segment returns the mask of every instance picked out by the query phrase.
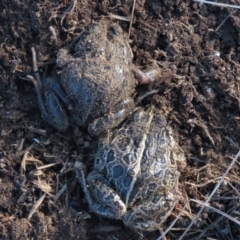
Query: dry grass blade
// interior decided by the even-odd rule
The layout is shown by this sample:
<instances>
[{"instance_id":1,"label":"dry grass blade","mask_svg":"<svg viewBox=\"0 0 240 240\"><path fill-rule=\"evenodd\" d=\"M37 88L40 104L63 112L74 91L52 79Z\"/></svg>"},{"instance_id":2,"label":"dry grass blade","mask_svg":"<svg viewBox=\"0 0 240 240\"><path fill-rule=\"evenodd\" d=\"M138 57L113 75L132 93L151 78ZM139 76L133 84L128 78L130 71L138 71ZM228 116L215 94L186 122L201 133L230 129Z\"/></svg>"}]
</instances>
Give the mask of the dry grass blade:
<instances>
[{"instance_id":1,"label":"dry grass blade","mask_svg":"<svg viewBox=\"0 0 240 240\"><path fill-rule=\"evenodd\" d=\"M136 0L134 0L133 5L131 16L130 21L129 27L128 38L130 37L132 25L133 17L135 8Z\"/></svg>"},{"instance_id":2,"label":"dry grass blade","mask_svg":"<svg viewBox=\"0 0 240 240\"><path fill-rule=\"evenodd\" d=\"M29 213L28 218L27 216L27 220L30 220L32 216L36 211L43 201L46 195L46 193L44 193L40 198L33 206Z\"/></svg>"},{"instance_id":3,"label":"dry grass blade","mask_svg":"<svg viewBox=\"0 0 240 240\"><path fill-rule=\"evenodd\" d=\"M221 7L228 7L233 8L240 9L240 6L233 5L221 3L214 2L202 0L193 0L202 4L205 3L205 4L209 4Z\"/></svg>"},{"instance_id":4,"label":"dry grass blade","mask_svg":"<svg viewBox=\"0 0 240 240\"><path fill-rule=\"evenodd\" d=\"M59 198L64 192L67 188L67 184L64 184L63 186L54 197L54 201L57 201Z\"/></svg>"},{"instance_id":5,"label":"dry grass blade","mask_svg":"<svg viewBox=\"0 0 240 240\"><path fill-rule=\"evenodd\" d=\"M48 168L59 164L61 163L50 163L52 164L48 164L40 167L37 167L37 170L40 170Z\"/></svg>"},{"instance_id":6,"label":"dry grass blade","mask_svg":"<svg viewBox=\"0 0 240 240\"><path fill-rule=\"evenodd\" d=\"M49 30L51 33L51 38L54 42L55 45L58 45L58 40L56 32L53 26L51 26L50 25Z\"/></svg>"},{"instance_id":7,"label":"dry grass blade","mask_svg":"<svg viewBox=\"0 0 240 240\"><path fill-rule=\"evenodd\" d=\"M25 199L28 193L28 191L24 191L20 196L17 201L17 205L18 204L25 201Z\"/></svg>"},{"instance_id":8,"label":"dry grass blade","mask_svg":"<svg viewBox=\"0 0 240 240\"><path fill-rule=\"evenodd\" d=\"M12 129L6 132L5 130L1 130L1 136L5 136L9 135L12 131Z\"/></svg>"},{"instance_id":9,"label":"dry grass blade","mask_svg":"<svg viewBox=\"0 0 240 240\"><path fill-rule=\"evenodd\" d=\"M29 130L33 132L37 133L41 135L46 136L47 134L46 130L36 128L32 126L27 126L27 124L25 124L28 129ZM28 79L32 81L33 83L35 79L31 76L28 75L28 77L27 75Z\"/></svg>"},{"instance_id":10,"label":"dry grass blade","mask_svg":"<svg viewBox=\"0 0 240 240\"><path fill-rule=\"evenodd\" d=\"M36 52L34 47L31 47L32 57L33 71L35 75L35 77L37 81L37 83L41 89L41 81L38 71L36 56ZM28 74L27 78L28 78L32 81L31 75L30 77ZM34 81L33 82L34 84Z\"/></svg>"},{"instance_id":11,"label":"dry grass blade","mask_svg":"<svg viewBox=\"0 0 240 240\"><path fill-rule=\"evenodd\" d=\"M44 164L42 162L34 157L30 154L29 150L26 150L24 154L24 156L22 162L25 164L26 164L27 161L31 162L35 162L40 164ZM25 169L25 165L24 166L24 171Z\"/></svg>"},{"instance_id":12,"label":"dry grass blade","mask_svg":"<svg viewBox=\"0 0 240 240\"><path fill-rule=\"evenodd\" d=\"M239 145L235 143L232 139L227 136L224 138L232 144L232 145L238 149L239 149Z\"/></svg>"},{"instance_id":13,"label":"dry grass blade","mask_svg":"<svg viewBox=\"0 0 240 240\"><path fill-rule=\"evenodd\" d=\"M212 192L209 196L207 200L206 200L204 204L207 204L211 199L215 193L226 177L226 176L229 172L239 157L240 155L240 149L238 152L227 169L225 173L224 173L222 177ZM179 240L183 239L183 238L189 230L194 223L199 217L205 207L206 206L202 206L202 207L198 213L194 218L187 228L186 229L179 239Z\"/></svg>"},{"instance_id":14,"label":"dry grass blade","mask_svg":"<svg viewBox=\"0 0 240 240\"><path fill-rule=\"evenodd\" d=\"M222 177L219 177L215 178L201 184L196 184L188 182L186 182L186 184L192 186L200 188L205 186L211 183L215 183L216 182L220 179L222 179ZM224 178L225 180L229 180L229 178Z\"/></svg>"},{"instance_id":15,"label":"dry grass blade","mask_svg":"<svg viewBox=\"0 0 240 240\"><path fill-rule=\"evenodd\" d=\"M25 151L24 155L21 162L20 173L21 176L24 175L24 174L26 170L26 160L29 152L27 151Z\"/></svg>"},{"instance_id":16,"label":"dry grass blade","mask_svg":"<svg viewBox=\"0 0 240 240\"><path fill-rule=\"evenodd\" d=\"M130 18L127 16L121 16L110 13L109 16L111 18L123 21L130 22Z\"/></svg>"},{"instance_id":17,"label":"dry grass blade","mask_svg":"<svg viewBox=\"0 0 240 240\"><path fill-rule=\"evenodd\" d=\"M225 213L220 210L210 206L207 204L197 200L191 199L190 200L190 201L197 203L214 211L220 214L225 217L234 222L240 226L240 221L239 221L235 218L231 217L230 215Z\"/></svg>"},{"instance_id":18,"label":"dry grass blade","mask_svg":"<svg viewBox=\"0 0 240 240\"><path fill-rule=\"evenodd\" d=\"M45 181L41 181L39 178L38 181L34 181L32 182L36 187L40 189L45 193L52 197L52 196L54 196L49 193L52 192L52 187Z\"/></svg>"}]
</instances>

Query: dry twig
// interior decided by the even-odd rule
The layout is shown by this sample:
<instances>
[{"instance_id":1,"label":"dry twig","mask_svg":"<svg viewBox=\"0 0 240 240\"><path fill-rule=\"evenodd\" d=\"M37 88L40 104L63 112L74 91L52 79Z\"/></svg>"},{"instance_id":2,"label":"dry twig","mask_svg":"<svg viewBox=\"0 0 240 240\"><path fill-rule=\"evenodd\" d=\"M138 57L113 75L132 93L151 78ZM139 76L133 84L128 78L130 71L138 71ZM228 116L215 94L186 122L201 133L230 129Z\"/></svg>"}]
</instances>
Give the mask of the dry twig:
<instances>
[{"instance_id":1,"label":"dry twig","mask_svg":"<svg viewBox=\"0 0 240 240\"><path fill-rule=\"evenodd\" d=\"M211 183L215 183L216 182L220 179L222 179L222 177L219 177L215 178L201 184L196 184L188 182L185 183L188 185L193 186L199 188L203 187ZM225 177L227 178L223 178L229 180L229 178Z\"/></svg>"},{"instance_id":2,"label":"dry twig","mask_svg":"<svg viewBox=\"0 0 240 240\"><path fill-rule=\"evenodd\" d=\"M233 5L221 3L214 2L203 0L193 0L200 3L201 4L206 3L204 4L209 4L221 7L228 7L233 8L240 9L240 6Z\"/></svg>"},{"instance_id":3,"label":"dry twig","mask_svg":"<svg viewBox=\"0 0 240 240\"><path fill-rule=\"evenodd\" d=\"M67 185L66 182L63 186L57 193L54 197L54 201L57 201L60 197L66 190L67 189Z\"/></svg>"},{"instance_id":4,"label":"dry twig","mask_svg":"<svg viewBox=\"0 0 240 240\"><path fill-rule=\"evenodd\" d=\"M123 21L130 22L130 18L127 16L121 16L110 13L109 16L111 18Z\"/></svg>"},{"instance_id":5,"label":"dry twig","mask_svg":"<svg viewBox=\"0 0 240 240\"><path fill-rule=\"evenodd\" d=\"M135 8L136 0L134 0L133 5L131 16L130 21L128 35L128 39L130 37L132 26L133 19L134 13Z\"/></svg>"},{"instance_id":6,"label":"dry twig","mask_svg":"<svg viewBox=\"0 0 240 240\"><path fill-rule=\"evenodd\" d=\"M27 220L30 220L32 216L36 211L43 201L46 195L46 193L44 193L40 198L33 206L29 213L28 218L27 216Z\"/></svg>"}]
</instances>

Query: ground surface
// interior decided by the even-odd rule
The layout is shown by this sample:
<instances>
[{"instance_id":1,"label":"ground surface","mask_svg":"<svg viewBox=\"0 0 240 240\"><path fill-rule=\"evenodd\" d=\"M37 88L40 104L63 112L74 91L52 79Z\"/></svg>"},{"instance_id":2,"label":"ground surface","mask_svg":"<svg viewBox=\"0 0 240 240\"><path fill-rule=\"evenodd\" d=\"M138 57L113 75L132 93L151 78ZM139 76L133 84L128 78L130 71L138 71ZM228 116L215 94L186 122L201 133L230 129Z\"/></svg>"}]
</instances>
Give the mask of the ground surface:
<instances>
[{"instance_id":1,"label":"ground surface","mask_svg":"<svg viewBox=\"0 0 240 240\"><path fill-rule=\"evenodd\" d=\"M92 158L91 153L96 143L82 130L70 129L64 135L57 132L43 119L39 110L33 85L26 80L26 75L32 74L32 60L30 48L35 46L40 70L54 63L58 49L70 42L90 23L110 14L129 16L132 8L132 0L88 0L79 1L70 14L68 14L72 1L54 0L35 1L1 0L0 5L0 125L1 132L0 143L0 239L139 239L139 235L124 227L121 222L100 218L88 211L88 207L84 201L84 196L72 170L75 159L83 159L91 166ZM239 115L240 97L240 11L232 10L198 4L192 1L155 0L149 1L139 0L136 5L130 39L136 65L143 68L156 64L168 73L158 84L159 93L145 99L140 105L153 104L170 120L176 136L185 152L188 160L188 167L182 177L180 186L187 203L190 198L204 202L208 197L238 151L240 119ZM240 239L240 226L212 211L206 208L183 239L205 239L209 236L213 239ZM238 221L239 217L240 166L236 163L214 195L209 205L227 213ZM167 239L178 239L200 209L200 205L190 201L184 214L167 235ZM163 230L173 221L184 203L180 204L163 227ZM157 239L159 232L144 234L142 239ZM43 199L38 209L29 215L39 199ZM49 29L51 25L55 30L58 39L54 39ZM128 23L120 21L124 31L128 31ZM91 219L83 219L86 214L90 214Z\"/></svg>"}]
</instances>

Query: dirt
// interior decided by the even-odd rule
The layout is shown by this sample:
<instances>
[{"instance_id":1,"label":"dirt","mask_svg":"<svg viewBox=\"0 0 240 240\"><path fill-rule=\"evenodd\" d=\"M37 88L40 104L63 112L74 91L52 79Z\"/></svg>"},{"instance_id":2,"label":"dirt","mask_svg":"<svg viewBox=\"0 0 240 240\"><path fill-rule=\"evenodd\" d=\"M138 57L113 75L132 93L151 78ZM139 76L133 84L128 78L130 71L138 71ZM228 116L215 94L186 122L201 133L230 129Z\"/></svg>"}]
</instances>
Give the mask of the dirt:
<instances>
[{"instance_id":1,"label":"dirt","mask_svg":"<svg viewBox=\"0 0 240 240\"><path fill-rule=\"evenodd\" d=\"M35 46L40 74L48 69L47 75L55 65L57 51L68 44L84 30L86 26L102 17L111 15L130 16L133 4L132 0L83 0L78 2L71 12L72 1L2 0L0 6L0 125L1 132L0 143L0 239L140 239L140 235L125 227L121 222L99 217L89 211L82 190L75 178L74 163L77 159L83 160L91 170L96 141L87 134L85 129L78 129L74 126L65 133L61 135L45 121L39 109L33 85L28 80L27 75L33 75L31 48ZM139 0L136 4L130 36L130 43L134 56L134 64L145 70L155 64L163 69L163 78L153 86L159 89L158 93L148 97L139 104L143 107L152 104L166 116L174 130L175 136L184 150L188 161L187 170L182 174L179 187L185 199L181 201L171 216L162 227L163 231L167 228L186 204L186 209L167 235L165 239L179 239L195 215L199 212L201 205L189 199L205 202L237 153L239 148L240 136L239 132L240 122L239 110L240 102L240 20L239 10L215 7L185 0L175 1L167 0L161 1L155 0L149 1ZM240 239L240 227L212 209L205 208L183 239ZM240 167L237 161L207 205L226 213L238 221L239 213ZM142 233L142 239L155 239L160 236L159 231L150 233ZM114 20L119 22L127 34L129 22ZM137 92L147 91L147 87L138 87ZM56 39L49 28L51 26L55 30Z\"/></svg>"}]
</instances>

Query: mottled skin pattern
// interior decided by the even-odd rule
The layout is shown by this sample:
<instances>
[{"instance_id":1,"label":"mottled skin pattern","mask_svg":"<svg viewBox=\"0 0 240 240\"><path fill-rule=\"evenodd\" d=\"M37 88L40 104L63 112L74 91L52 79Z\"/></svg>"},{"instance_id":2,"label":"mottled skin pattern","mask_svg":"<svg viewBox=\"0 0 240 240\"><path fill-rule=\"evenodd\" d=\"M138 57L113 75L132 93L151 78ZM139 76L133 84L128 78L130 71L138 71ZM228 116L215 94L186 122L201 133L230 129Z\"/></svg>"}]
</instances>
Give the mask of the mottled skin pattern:
<instances>
[{"instance_id":1,"label":"mottled skin pattern","mask_svg":"<svg viewBox=\"0 0 240 240\"><path fill-rule=\"evenodd\" d=\"M51 124L61 131L65 131L69 124L67 115L64 109L68 108L76 123L80 126L84 126L89 125L89 132L93 135L97 135L119 125L134 108L134 103L131 96L135 90L136 81L133 75L131 67L132 65L132 54L128 43L120 26L106 19L102 19L99 23L91 25L80 35L73 49L67 48L60 49L57 58L57 65L60 69L58 79L49 78L45 80L44 91L44 101L48 119ZM65 108L61 103L65 102Z\"/></svg>"},{"instance_id":2,"label":"mottled skin pattern","mask_svg":"<svg viewBox=\"0 0 240 240\"><path fill-rule=\"evenodd\" d=\"M112 133L108 134L108 137L101 140L94 164L94 169L87 177L88 189L83 175L82 183L85 194L90 207L94 212L102 216L117 219L122 219L126 225L136 230L143 230L152 231L160 228L160 226L170 214L180 197L180 193L178 193L179 165L182 171L185 168L186 162L183 152L178 144L174 141L171 129L167 124L165 117L154 113L151 109L147 111L139 110L134 113L131 119L127 120L120 128Z\"/></svg>"}]
</instances>

